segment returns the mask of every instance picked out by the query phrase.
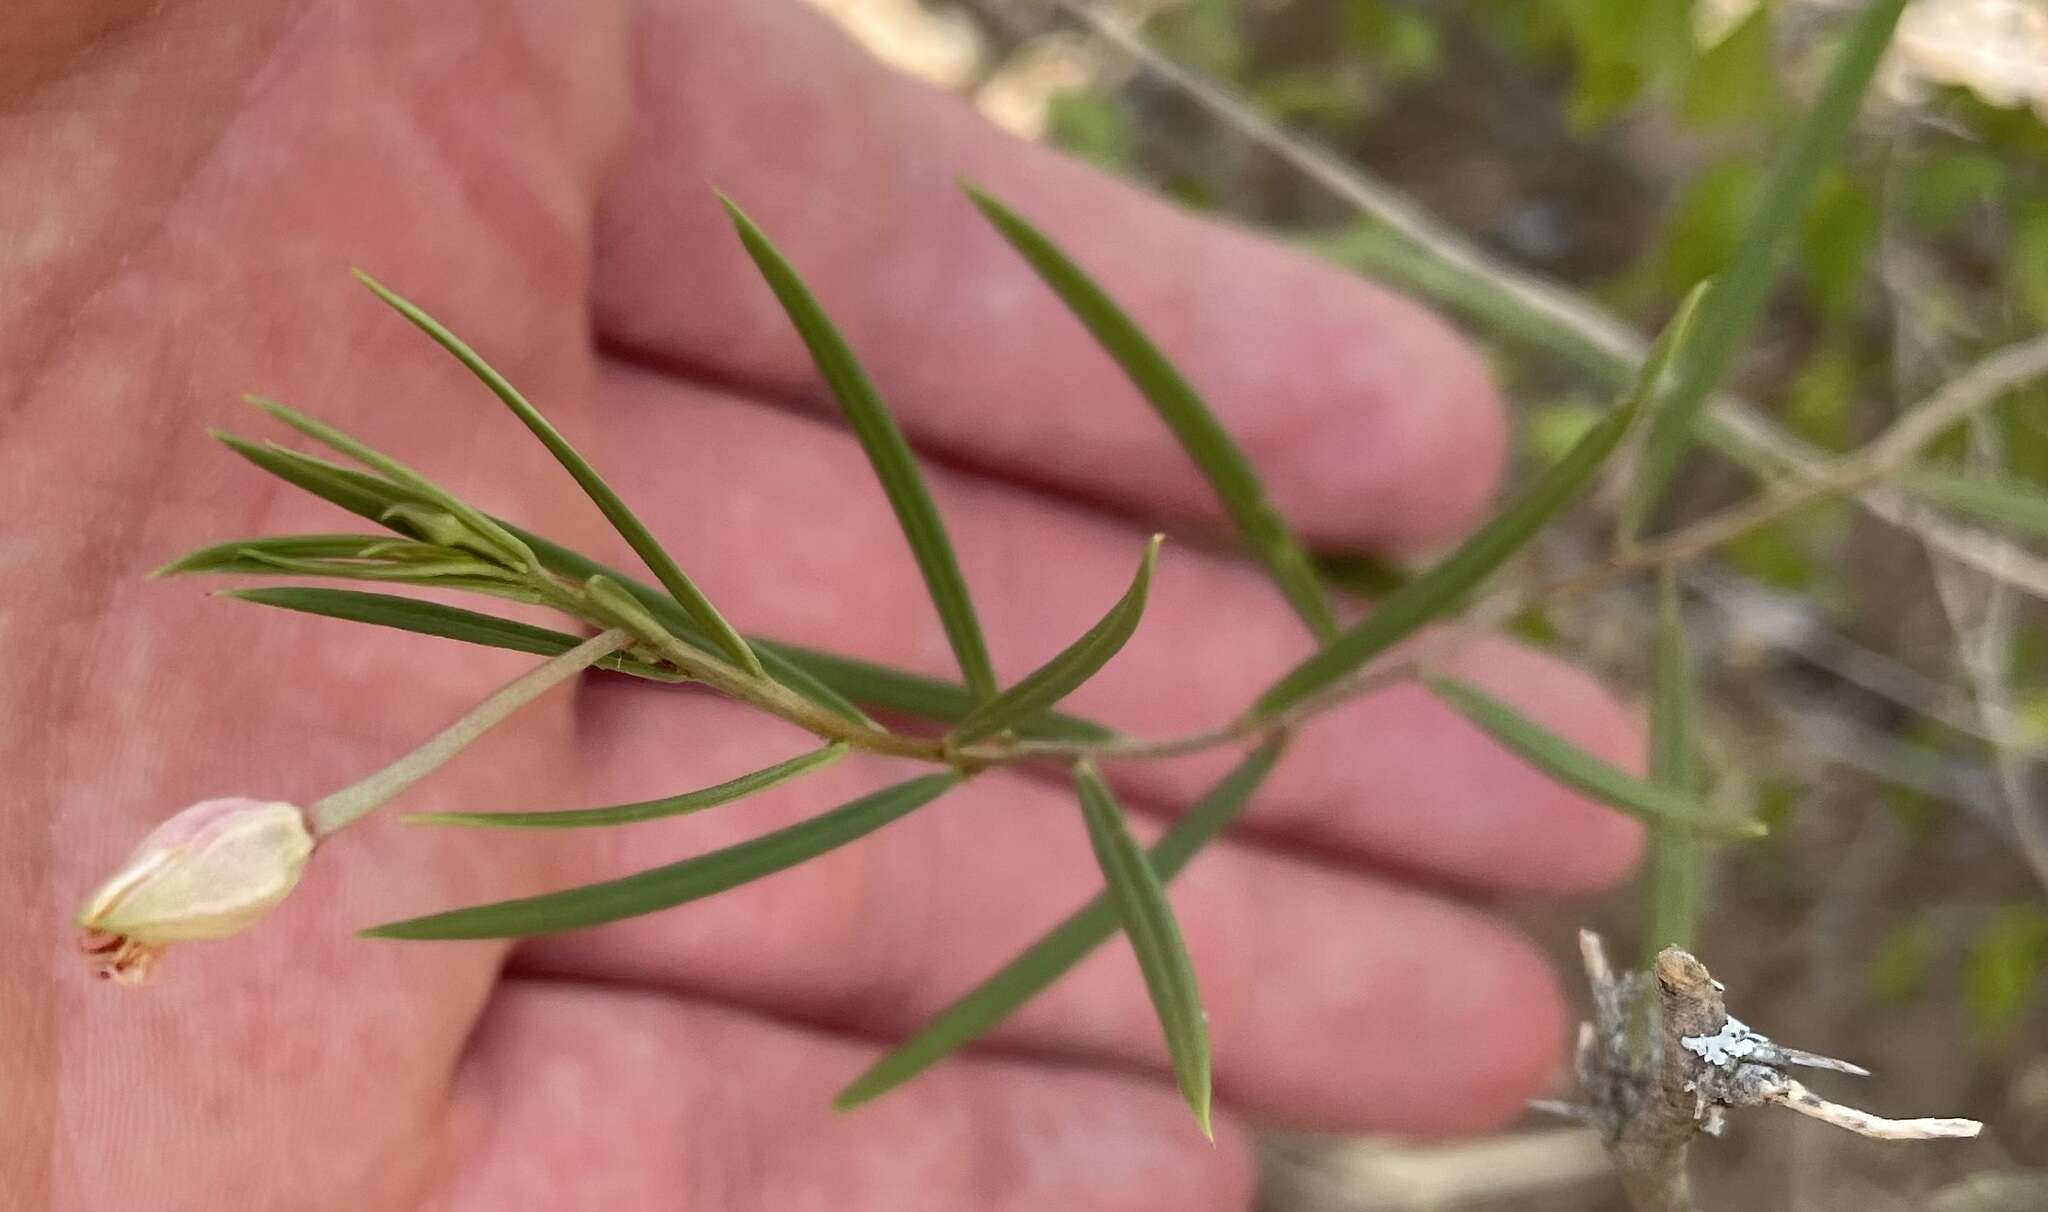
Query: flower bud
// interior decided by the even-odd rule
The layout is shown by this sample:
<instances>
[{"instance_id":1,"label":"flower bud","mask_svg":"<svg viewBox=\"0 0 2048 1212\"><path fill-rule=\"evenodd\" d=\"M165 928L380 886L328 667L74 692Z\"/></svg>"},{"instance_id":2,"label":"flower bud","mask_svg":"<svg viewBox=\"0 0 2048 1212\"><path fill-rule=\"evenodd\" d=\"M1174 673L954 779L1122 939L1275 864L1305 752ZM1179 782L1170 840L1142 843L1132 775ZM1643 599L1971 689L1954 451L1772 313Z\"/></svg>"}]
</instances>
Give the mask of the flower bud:
<instances>
[{"instance_id":1,"label":"flower bud","mask_svg":"<svg viewBox=\"0 0 2048 1212\"><path fill-rule=\"evenodd\" d=\"M171 817L146 836L121 869L93 894L76 919L86 932L81 947L95 958L101 975L128 983L141 983L159 951L168 943L223 937L246 928L284 898L296 884L315 843L302 810L290 804L239 797L201 801Z\"/></svg>"}]
</instances>

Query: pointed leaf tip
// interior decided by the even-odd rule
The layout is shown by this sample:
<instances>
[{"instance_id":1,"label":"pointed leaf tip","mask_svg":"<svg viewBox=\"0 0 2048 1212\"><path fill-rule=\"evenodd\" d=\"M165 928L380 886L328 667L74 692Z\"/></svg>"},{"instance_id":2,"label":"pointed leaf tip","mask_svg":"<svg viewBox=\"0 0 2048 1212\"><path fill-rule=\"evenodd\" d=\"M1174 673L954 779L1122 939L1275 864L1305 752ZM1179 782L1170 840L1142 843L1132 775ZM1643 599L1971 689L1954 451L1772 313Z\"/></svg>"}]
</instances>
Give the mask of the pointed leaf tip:
<instances>
[{"instance_id":1,"label":"pointed leaf tip","mask_svg":"<svg viewBox=\"0 0 2048 1212\"><path fill-rule=\"evenodd\" d=\"M1131 834L1122 811L1094 766L1085 760L1075 764L1073 773L1084 822L1110 899L1133 950L1165 1038L1177 1083L1205 1135L1210 1135L1211 1059L1206 1017L1185 942L1156 871Z\"/></svg>"},{"instance_id":2,"label":"pointed leaf tip","mask_svg":"<svg viewBox=\"0 0 2048 1212\"><path fill-rule=\"evenodd\" d=\"M766 676L757 656L677 564L642 521L556 427L525 396L475 350L421 308L364 274L357 275L370 290L470 371L554 456L664 587L673 596L726 659L757 678Z\"/></svg>"},{"instance_id":3,"label":"pointed leaf tip","mask_svg":"<svg viewBox=\"0 0 2048 1212\"><path fill-rule=\"evenodd\" d=\"M852 350L789 260L734 202L720 198L744 246L799 335L868 458L904 534L967 685L977 702L994 698L997 687L984 636L952 544L904 434Z\"/></svg>"},{"instance_id":4,"label":"pointed leaf tip","mask_svg":"<svg viewBox=\"0 0 2048 1212\"><path fill-rule=\"evenodd\" d=\"M1044 990L1116 933L1119 917L1105 890L1055 926L986 979L944 1009L910 1037L868 1067L839 1093L834 1104L842 1109L858 1106L893 1090L994 1027L1031 998ZM1147 851L1147 860L1160 881L1171 881L1204 846L1238 818L1281 754L1285 743L1278 735L1252 751L1179 818Z\"/></svg>"},{"instance_id":5,"label":"pointed leaf tip","mask_svg":"<svg viewBox=\"0 0 2048 1212\"><path fill-rule=\"evenodd\" d=\"M1123 371L1208 482L1244 540L1277 587L1319 642L1335 636L1339 628L1326 594L1306 550L1270 500L1247 455L1198 392L1114 299L1052 240L1007 206L971 185L962 186L971 201Z\"/></svg>"},{"instance_id":6,"label":"pointed leaf tip","mask_svg":"<svg viewBox=\"0 0 2048 1212\"><path fill-rule=\"evenodd\" d=\"M1155 535L1147 542L1137 571L1127 591L1091 629L1032 673L968 713L946 738L954 746L966 746L1041 715L1093 677L1125 646L1140 622L1146 606L1150 582L1163 535Z\"/></svg>"},{"instance_id":7,"label":"pointed leaf tip","mask_svg":"<svg viewBox=\"0 0 2048 1212\"><path fill-rule=\"evenodd\" d=\"M1625 400L1594 424L1566 454L1454 551L1380 601L1372 612L1296 665L1263 694L1253 707L1255 717L1271 719L1335 685L1425 626L1458 610L1466 596L1521 550L1556 516L1580 498L1641 413Z\"/></svg>"}]
</instances>

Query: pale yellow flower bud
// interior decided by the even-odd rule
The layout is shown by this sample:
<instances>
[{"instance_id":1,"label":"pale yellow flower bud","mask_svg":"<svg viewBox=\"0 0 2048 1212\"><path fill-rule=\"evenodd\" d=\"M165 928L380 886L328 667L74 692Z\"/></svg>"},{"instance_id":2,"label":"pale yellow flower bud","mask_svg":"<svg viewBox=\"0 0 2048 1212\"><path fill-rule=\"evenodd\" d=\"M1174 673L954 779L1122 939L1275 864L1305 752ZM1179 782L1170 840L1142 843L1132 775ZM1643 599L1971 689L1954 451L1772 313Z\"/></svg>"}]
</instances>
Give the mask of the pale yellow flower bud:
<instances>
[{"instance_id":1,"label":"pale yellow flower bud","mask_svg":"<svg viewBox=\"0 0 2048 1212\"><path fill-rule=\"evenodd\" d=\"M81 946L96 959L100 975L128 983L141 983L159 951L169 943L223 937L246 928L280 902L296 884L315 843L303 812L293 804L228 797L197 803L166 820L144 839L120 870L93 894L76 919L86 932Z\"/></svg>"}]
</instances>

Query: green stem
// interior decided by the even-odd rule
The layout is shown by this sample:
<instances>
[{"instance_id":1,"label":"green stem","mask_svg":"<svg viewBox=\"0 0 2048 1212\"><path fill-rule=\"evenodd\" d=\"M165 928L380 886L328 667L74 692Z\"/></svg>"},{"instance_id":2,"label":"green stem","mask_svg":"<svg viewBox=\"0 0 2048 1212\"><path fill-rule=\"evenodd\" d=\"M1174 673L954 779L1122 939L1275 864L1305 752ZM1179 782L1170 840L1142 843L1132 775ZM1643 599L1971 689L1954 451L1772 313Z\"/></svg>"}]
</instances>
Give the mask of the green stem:
<instances>
[{"instance_id":1,"label":"green stem","mask_svg":"<svg viewBox=\"0 0 2048 1212\"><path fill-rule=\"evenodd\" d=\"M385 803L460 752L465 747L541 694L633 642L633 636L624 629L612 628L551 659L503 687L433 738L387 767L314 803L311 810L316 836L330 835Z\"/></svg>"}]
</instances>

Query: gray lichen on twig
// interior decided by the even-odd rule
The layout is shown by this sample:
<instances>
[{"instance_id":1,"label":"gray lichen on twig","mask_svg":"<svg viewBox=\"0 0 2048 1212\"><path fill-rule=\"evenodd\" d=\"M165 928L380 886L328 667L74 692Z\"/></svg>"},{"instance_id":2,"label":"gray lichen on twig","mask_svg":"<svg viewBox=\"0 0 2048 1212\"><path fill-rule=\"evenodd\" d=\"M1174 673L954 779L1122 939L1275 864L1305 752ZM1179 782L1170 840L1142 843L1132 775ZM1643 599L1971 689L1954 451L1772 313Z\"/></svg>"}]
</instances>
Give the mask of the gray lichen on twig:
<instances>
[{"instance_id":1,"label":"gray lichen on twig","mask_svg":"<svg viewBox=\"0 0 2048 1212\"><path fill-rule=\"evenodd\" d=\"M1966 1119L1887 1119L1819 1097L1785 1071L1798 1066L1868 1077L1868 1071L1848 1062L1780 1045L1728 1014L1723 987L1697 958L1673 946L1659 954L1652 973L1614 974L1598 935L1581 931L1581 951L1593 1002L1594 1020L1581 1024L1576 1062L1584 1104L1538 1104L1543 1109L1589 1122L1600 1130L1625 1191L1638 1212L1691 1212L1694 1207L1686 1167L1691 1144L1700 1134L1719 1135L1729 1108L1777 1105L1861 1135L1887 1140L1919 1140L1976 1136L1982 1124Z\"/></svg>"}]
</instances>

